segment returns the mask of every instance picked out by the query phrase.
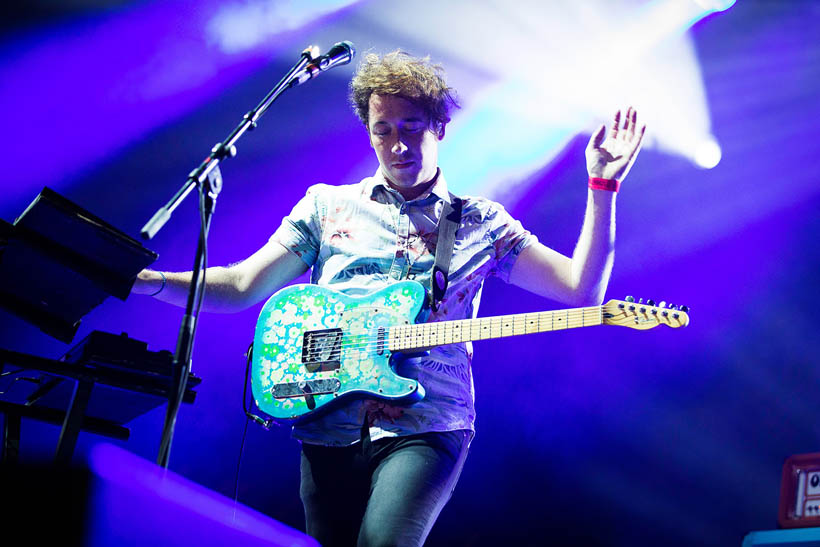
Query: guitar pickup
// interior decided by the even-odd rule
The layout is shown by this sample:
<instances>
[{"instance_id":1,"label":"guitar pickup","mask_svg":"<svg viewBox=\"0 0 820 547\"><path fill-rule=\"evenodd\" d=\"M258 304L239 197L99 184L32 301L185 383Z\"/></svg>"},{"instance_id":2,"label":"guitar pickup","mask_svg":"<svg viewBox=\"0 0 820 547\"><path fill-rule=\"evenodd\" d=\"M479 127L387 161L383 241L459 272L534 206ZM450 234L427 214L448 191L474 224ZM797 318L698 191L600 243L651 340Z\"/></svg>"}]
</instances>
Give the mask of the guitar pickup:
<instances>
[{"instance_id":1,"label":"guitar pickup","mask_svg":"<svg viewBox=\"0 0 820 547\"><path fill-rule=\"evenodd\" d=\"M279 399L335 393L340 389L341 383L339 379L335 378L319 379L296 382L284 383L275 384L271 390L274 398Z\"/></svg>"},{"instance_id":2,"label":"guitar pickup","mask_svg":"<svg viewBox=\"0 0 820 547\"><path fill-rule=\"evenodd\" d=\"M342 330L338 328L321 330L309 331L304 334L302 350L302 362L308 372L314 373L332 371L340 368L341 345L342 339Z\"/></svg>"}]
</instances>

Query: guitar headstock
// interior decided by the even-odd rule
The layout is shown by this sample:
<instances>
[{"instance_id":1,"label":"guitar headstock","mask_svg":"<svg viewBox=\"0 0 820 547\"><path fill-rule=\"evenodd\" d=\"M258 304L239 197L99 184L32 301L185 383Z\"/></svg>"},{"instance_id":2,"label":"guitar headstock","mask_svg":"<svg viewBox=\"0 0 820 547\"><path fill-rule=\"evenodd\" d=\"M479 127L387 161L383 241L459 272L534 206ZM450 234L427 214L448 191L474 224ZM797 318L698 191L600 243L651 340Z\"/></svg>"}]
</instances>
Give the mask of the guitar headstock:
<instances>
[{"instance_id":1,"label":"guitar headstock","mask_svg":"<svg viewBox=\"0 0 820 547\"><path fill-rule=\"evenodd\" d=\"M628 296L625 301L611 300L603 305L603 324L621 326L642 330L650 329L662 324L673 328L684 327L689 324L688 306L674 306L661 301L657 306L653 300L648 300L644 303L642 298L637 303L633 298Z\"/></svg>"}]
</instances>

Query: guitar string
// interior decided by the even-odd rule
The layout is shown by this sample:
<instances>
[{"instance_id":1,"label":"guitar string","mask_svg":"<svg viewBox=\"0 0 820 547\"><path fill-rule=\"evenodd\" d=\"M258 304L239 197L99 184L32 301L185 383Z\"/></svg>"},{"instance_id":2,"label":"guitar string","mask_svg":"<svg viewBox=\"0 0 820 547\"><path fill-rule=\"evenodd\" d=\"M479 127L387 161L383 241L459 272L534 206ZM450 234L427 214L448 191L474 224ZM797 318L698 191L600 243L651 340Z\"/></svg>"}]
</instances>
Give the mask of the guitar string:
<instances>
[{"instance_id":1,"label":"guitar string","mask_svg":"<svg viewBox=\"0 0 820 547\"><path fill-rule=\"evenodd\" d=\"M463 328L460 332L470 331L469 340L454 340L450 342L439 342L438 338L457 335L453 330L456 326L456 321L451 321L405 325L398 325L385 328L385 337L378 338L378 328L362 334L341 334L342 341L338 346L334 346L333 350L344 350L359 349L369 353L377 353L381 350L390 349L391 342L398 342L393 345L413 344L399 349L411 349L451 344L459 342L528 334L527 332L515 334L490 336L483 338L472 335L473 326ZM602 306L581 308L568 312L559 311L551 312L536 312L538 325L537 330L530 333L560 330L585 326L587 319L586 314L591 311L600 314L603 310ZM510 329L509 323L505 325L505 316L489 318L478 318L478 328L503 329ZM559 328L541 329L541 319L554 320L556 315L566 317L568 322ZM419 332L413 336L401 336L390 339L390 331L397 328L407 328L420 331L427 326L429 332ZM526 327L529 320L526 316L534 314L510 315L513 331L518 327ZM312 358L328 351L325 347L307 351L307 357ZM449 332L442 333L438 330L433 331L428 325L442 324L445 331L448 324L452 326ZM421 336L428 343L415 344ZM481 324L487 322L491 323L488 325ZM546 318L543 314L550 314ZM594 324L599 326L603 322ZM523 318L524 324L520 325Z\"/></svg>"},{"instance_id":2,"label":"guitar string","mask_svg":"<svg viewBox=\"0 0 820 547\"><path fill-rule=\"evenodd\" d=\"M390 326L384 328L386 334L396 329L405 328L412 330L422 330L424 327L431 331L436 327L430 327L433 325L442 325L442 329L447 330L447 326L451 327L451 331L460 326L456 324L459 321L474 321L472 320L456 320L450 321ZM504 317L494 317L475 320L480 328L496 327L509 328L509 321L505 325ZM561 315L568 318L570 322L578 322L580 319L580 324L575 326L581 326L587 319L582 312L575 313L571 316L562 312ZM520 326L524 326L531 321L522 315L514 317L511 322L514 328ZM342 338L358 338L371 336L370 332L377 332L379 327L377 327L365 334L350 334L342 333ZM437 331L425 333L430 336L438 336L440 331L436 330ZM469 326L462 328L462 332L468 330L472 330L476 327ZM539 317L535 321L540 324L543 317ZM599 311L590 308L585 311ZM487 322L491 323L488 325L481 324ZM383 338L389 340L388 335ZM553 317L548 317L545 319L553 319ZM521 325L522 319L525 325Z\"/></svg>"},{"instance_id":3,"label":"guitar string","mask_svg":"<svg viewBox=\"0 0 820 547\"><path fill-rule=\"evenodd\" d=\"M449 334L451 338L455 335L456 321L451 321L385 327L385 335L380 339L378 335L378 327L361 334L341 334L341 343L333 346L331 350L343 350L359 349L369 352L377 352L381 349L390 349L391 342L396 342L400 345L408 343L414 344L413 339L424 338L426 342L437 340L432 345L443 345L465 341L461 340L443 343L435 343L442 335L446 338ZM598 320L603 309L598 306L578 309L570 312L538 312L506 317L480 318L476 320L478 329L507 329L526 328L532 321L532 315L536 315L537 330L530 333L581 327L593 318L585 317L591 312L597 312ZM561 319L567 318L567 322L558 329L553 328L541 330L542 320L554 321L556 315ZM412 336L390 337L391 331L398 328L421 331ZM470 326L460 329L461 333L467 331L471 340L502 337L505 335L481 338L480 331L478 336L473 337L472 332L476 327ZM307 357L311 358L327 352L326 347L307 351ZM437 328L433 330L429 325L442 325L443 333ZM401 349L410 349L427 346L423 344ZM447 333L447 325L452 326ZM428 332L422 332L426 326ZM523 332L513 335L528 334ZM482 324L489 322L489 325Z\"/></svg>"}]
</instances>

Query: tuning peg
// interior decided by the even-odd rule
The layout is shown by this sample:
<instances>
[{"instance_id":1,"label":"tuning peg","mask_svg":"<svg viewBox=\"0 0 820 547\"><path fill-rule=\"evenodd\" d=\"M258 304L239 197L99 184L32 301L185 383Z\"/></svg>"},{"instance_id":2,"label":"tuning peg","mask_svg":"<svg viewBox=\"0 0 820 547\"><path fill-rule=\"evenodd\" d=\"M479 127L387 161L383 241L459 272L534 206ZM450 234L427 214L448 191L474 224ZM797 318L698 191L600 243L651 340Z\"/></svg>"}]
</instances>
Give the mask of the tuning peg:
<instances>
[{"instance_id":1,"label":"tuning peg","mask_svg":"<svg viewBox=\"0 0 820 547\"><path fill-rule=\"evenodd\" d=\"M630 303L635 301L634 297L630 296L626 296L625 299L625 301L630 302Z\"/></svg>"},{"instance_id":2,"label":"tuning peg","mask_svg":"<svg viewBox=\"0 0 820 547\"><path fill-rule=\"evenodd\" d=\"M653 299L648 299L646 303L650 306L655 306L656 303L655 302Z\"/></svg>"},{"instance_id":3,"label":"tuning peg","mask_svg":"<svg viewBox=\"0 0 820 547\"><path fill-rule=\"evenodd\" d=\"M661 301L658 305L658 307L663 308L666 306L666 302L665 301Z\"/></svg>"},{"instance_id":4,"label":"tuning peg","mask_svg":"<svg viewBox=\"0 0 820 547\"><path fill-rule=\"evenodd\" d=\"M684 305L680 306L679 305L679 310L683 312L688 313L690 309L688 306Z\"/></svg>"},{"instance_id":5,"label":"tuning peg","mask_svg":"<svg viewBox=\"0 0 820 547\"><path fill-rule=\"evenodd\" d=\"M638 304L642 304L643 303L643 299L642 297L638 299Z\"/></svg>"}]
</instances>

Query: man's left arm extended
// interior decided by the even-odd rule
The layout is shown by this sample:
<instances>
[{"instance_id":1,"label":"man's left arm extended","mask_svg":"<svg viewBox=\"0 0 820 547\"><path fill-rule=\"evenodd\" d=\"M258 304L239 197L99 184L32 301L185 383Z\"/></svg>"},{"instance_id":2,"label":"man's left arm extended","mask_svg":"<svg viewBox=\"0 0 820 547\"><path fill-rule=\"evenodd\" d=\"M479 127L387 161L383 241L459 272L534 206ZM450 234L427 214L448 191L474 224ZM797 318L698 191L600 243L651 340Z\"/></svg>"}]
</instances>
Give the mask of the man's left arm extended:
<instances>
[{"instance_id":1,"label":"man's left arm extended","mask_svg":"<svg viewBox=\"0 0 820 547\"><path fill-rule=\"evenodd\" d=\"M586 162L590 180L611 181L609 189L589 188L584 220L580 236L571 258L555 251L537 242L524 249L516 261L510 275L510 282L536 294L573 306L599 305L603 300L614 260L616 188L625 177L634 162L641 144L646 127L638 125L637 114L631 106L622 118L621 112L616 113L609 135L604 140L605 128L602 124L593 134L586 149Z\"/></svg>"}]
</instances>

